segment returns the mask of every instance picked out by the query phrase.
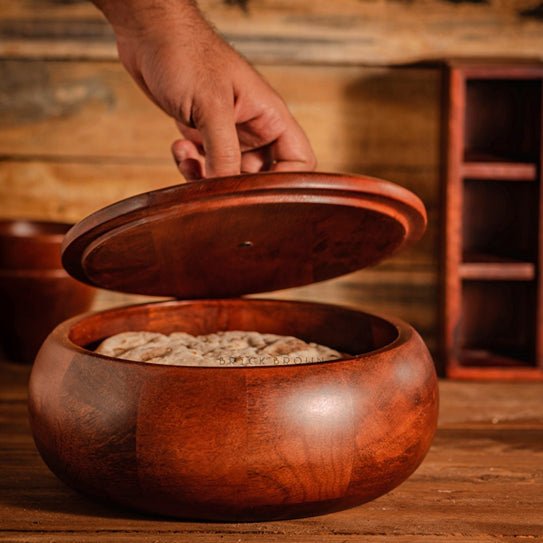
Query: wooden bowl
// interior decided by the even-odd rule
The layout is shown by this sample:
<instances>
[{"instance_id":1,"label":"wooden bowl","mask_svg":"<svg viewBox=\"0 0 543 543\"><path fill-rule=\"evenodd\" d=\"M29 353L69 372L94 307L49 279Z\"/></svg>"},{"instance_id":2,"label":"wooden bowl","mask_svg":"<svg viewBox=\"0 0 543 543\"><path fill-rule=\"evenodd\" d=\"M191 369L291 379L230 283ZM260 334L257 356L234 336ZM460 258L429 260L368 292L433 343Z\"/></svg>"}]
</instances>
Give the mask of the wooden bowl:
<instances>
[{"instance_id":1,"label":"wooden bowl","mask_svg":"<svg viewBox=\"0 0 543 543\"><path fill-rule=\"evenodd\" d=\"M63 223L27 220L0 220L0 343L7 357L15 361L32 362L41 345L49 333L61 322L70 317L88 310L94 297L95 289L77 282L66 273L61 264L61 247L65 234L73 225Z\"/></svg>"},{"instance_id":2,"label":"wooden bowl","mask_svg":"<svg viewBox=\"0 0 543 543\"><path fill-rule=\"evenodd\" d=\"M438 392L433 362L420 336L408 324L334 306L303 302L246 299L165 302L126 307L75 318L58 326L45 342L33 367L30 383L30 419L35 441L44 460L58 477L80 492L148 512L187 518L233 521L250 521L320 514L360 504L386 493L406 479L423 460L435 432L438 408ZM107 336L127 330L178 331L200 334L221 330L247 330L292 335L327 345L354 356L343 360L301 365L258 367L192 367L156 365L121 360L96 354L91 349Z\"/></svg>"},{"instance_id":3,"label":"wooden bowl","mask_svg":"<svg viewBox=\"0 0 543 543\"><path fill-rule=\"evenodd\" d=\"M62 269L61 260L61 246L66 232L70 229L72 225L63 223L27 220L0 220L0 269L4 270L39 269Z\"/></svg>"},{"instance_id":4,"label":"wooden bowl","mask_svg":"<svg viewBox=\"0 0 543 543\"><path fill-rule=\"evenodd\" d=\"M19 362L32 363L41 345L51 331L60 323L68 318L86 311L90 308L95 295L96 289L78 282L61 269L51 270L0 270L0 344L8 359Z\"/></svg>"}]
</instances>

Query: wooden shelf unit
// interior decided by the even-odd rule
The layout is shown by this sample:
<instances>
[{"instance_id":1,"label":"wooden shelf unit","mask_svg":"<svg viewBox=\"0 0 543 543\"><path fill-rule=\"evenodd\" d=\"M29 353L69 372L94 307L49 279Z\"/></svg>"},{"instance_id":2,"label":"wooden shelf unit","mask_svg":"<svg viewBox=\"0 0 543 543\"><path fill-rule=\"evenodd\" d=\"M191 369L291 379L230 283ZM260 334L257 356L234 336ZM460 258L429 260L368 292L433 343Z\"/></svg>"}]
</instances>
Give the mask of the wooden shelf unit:
<instances>
[{"instance_id":1,"label":"wooden shelf unit","mask_svg":"<svg viewBox=\"0 0 543 543\"><path fill-rule=\"evenodd\" d=\"M543 63L450 61L445 68L444 207L442 318L441 351L445 374L449 377L471 379L518 379L543 380L543 197L542 193Z\"/></svg>"}]
</instances>

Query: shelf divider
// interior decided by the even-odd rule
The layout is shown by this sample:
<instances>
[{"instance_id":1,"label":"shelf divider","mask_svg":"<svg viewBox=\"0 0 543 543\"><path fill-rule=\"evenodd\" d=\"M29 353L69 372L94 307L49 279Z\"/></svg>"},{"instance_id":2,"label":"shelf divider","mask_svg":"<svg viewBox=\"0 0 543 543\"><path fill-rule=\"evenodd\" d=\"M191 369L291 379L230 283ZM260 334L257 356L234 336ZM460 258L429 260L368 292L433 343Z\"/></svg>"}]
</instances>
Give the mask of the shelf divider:
<instances>
[{"instance_id":1,"label":"shelf divider","mask_svg":"<svg viewBox=\"0 0 543 543\"><path fill-rule=\"evenodd\" d=\"M461 176L468 179L496 181L504 180L511 181L537 181L537 167L535 163L525 162L492 162L494 161L482 162L469 161L463 162L460 168Z\"/></svg>"},{"instance_id":2,"label":"shelf divider","mask_svg":"<svg viewBox=\"0 0 543 543\"><path fill-rule=\"evenodd\" d=\"M523 381L543 381L543 372L540 368L532 367L499 367L495 366L481 367L469 367L458 365L450 365L447 369L447 377L454 379L481 380L500 380Z\"/></svg>"},{"instance_id":3,"label":"shelf divider","mask_svg":"<svg viewBox=\"0 0 543 543\"><path fill-rule=\"evenodd\" d=\"M465 280L492 280L531 281L536 279L536 267L533 262L519 261L485 255L470 255L464 257L463 261L460 265L460 277Z\"/></svg>"}]
</instances>

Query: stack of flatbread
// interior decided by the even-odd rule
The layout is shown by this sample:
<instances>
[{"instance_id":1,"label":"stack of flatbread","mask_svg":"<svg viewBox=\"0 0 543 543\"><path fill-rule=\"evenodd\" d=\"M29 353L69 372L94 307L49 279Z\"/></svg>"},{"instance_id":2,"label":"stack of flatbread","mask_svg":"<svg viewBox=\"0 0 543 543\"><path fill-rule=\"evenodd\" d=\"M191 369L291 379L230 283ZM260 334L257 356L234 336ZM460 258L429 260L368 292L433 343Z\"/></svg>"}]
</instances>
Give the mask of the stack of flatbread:
<instances>
[{"instance_id":1,"label":"stack of flatbread","mask_svg":"<svg viewBox=\"0 0 543 543\"><path fill-rule=\"evenodd\" d=\"M342 358L340 353L330 348L314 343L308 343L295 337L244 331L222 331L206 335L194 336L181 332L176 332L169 335L145 331L132 331L118 334L105 339L96 350L98 354L129 360L158 364L189 366L266 366L311 363Z\"/></svg>"}]
</instances>

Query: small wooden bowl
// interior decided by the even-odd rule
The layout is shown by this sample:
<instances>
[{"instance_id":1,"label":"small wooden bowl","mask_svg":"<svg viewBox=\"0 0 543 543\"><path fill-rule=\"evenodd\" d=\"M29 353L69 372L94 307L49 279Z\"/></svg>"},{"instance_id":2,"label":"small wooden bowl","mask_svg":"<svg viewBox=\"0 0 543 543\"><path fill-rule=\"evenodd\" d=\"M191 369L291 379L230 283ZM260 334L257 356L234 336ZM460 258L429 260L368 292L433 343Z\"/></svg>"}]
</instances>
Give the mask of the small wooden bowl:
<instances>
[{"instance_id":1,"label":"small wooden bowl","mask_svg":"<svg viewBox=\"0 0 543 543\"><path fill-rule=\"evenodd\" d=\"M81 492L144 511L179 517L231 521L251 521L321 514L360 504L384 494L402 482L418 467L428 450L436 428L438 396L434 365L422 340L410 325L335 306L303 302L248 299L170 301L121 308L75 318L58 326L40 350L31 375L29 410L34 439L44 460L58 477ZM248 330L298 336L354 355L344 360L301 365L262 367L193 367L154 365L101 356L91 350L104 338L126 330L181 331L199 335L219 330Z\"/></svg>"},{"instance_id":2,"label":"small wooden bowl","mask_svg":"<svg viewBox=\"0 0 543 543\"><path fill-rule=\"evenodd\" d=\"M75 281L61 266L61 246L66 232L71 228L70 224L54 222L23 220L0 220L0 343L7 357L15 361L31 363L44 340L57 324L70 317L88 310L94 297L95 289Z\"/></svg>"},{"instance_id":3,"label":"small wooden bowl","mask_svg":"<svg viewBox=\"0 0 543 543\"><path fill-rule=\"evenodd\" d=\"M62 269L61 260L61 246L66 232L70 229L72 225L63 223L27 220L0 220L0 270L17 270L26 269L41 270Z\"/></svg>"}]
</instances>

